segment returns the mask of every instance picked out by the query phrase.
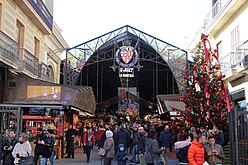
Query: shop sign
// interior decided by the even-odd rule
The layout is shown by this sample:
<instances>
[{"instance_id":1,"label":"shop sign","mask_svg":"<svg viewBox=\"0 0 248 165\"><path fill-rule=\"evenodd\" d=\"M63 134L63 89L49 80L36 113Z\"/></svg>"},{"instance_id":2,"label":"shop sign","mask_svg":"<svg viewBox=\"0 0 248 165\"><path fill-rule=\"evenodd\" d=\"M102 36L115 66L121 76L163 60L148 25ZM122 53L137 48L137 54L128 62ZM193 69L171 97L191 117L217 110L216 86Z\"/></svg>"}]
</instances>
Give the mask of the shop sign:
<instances>
[{"instance_id":1,"label":"shop sign","mask_svg":"<svg viewBox=\"0 0 248 165\"><path fill-rule=\"evenodd\" d=\"M27 99L34 100L60 100L61 90L61 86L27 86Z\"/></svg>"},{"instance_id":2,"label":"shop sign","mask_svg":"<svg viewBox=\"0 0 248 165\"><path fill-rule=\"evenodd\" d=\"M119 77L134 77L134 68L119 68Z\"/></svg>"}]
</instances>

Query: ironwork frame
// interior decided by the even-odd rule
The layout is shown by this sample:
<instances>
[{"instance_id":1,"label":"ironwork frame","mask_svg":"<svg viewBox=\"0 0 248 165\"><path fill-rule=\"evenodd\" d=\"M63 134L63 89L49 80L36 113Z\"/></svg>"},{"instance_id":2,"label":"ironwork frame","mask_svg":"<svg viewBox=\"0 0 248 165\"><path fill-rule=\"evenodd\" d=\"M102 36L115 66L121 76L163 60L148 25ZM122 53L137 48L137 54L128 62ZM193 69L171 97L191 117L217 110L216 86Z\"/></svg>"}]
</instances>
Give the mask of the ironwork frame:
<instances>
[{"instance_id":1,"label":"ironwork frame","mask_svg":"<svg viewBox=\"0 0 248 165\"><path fill-rule=\"evenodd\" d=\"M234 165L247 165L248 159L248 115L248 111L244 110L242 110L239 108L235 107L230 113L229 119L230 121L230 128L229 126L230 132L230 139L231 151L235 151L233 152L231 152L231 164Z\"/></svg>"},{"instance_id":2,"label":"ironwork frame","mask_svg":"<svg viewBox=\"0 0 248 165\"><path fill-rule=\"evenodd\" d=\"M187 66L187 51L183 50L178 47L152 36L131 26L127 25L102 35L98 37L78 45L68 49L66 52L66 58L65 73L66 75L64 81L65 84L75 85L84 66L106 60L113 60L113 56L99 59L99 57L92 57L93 54L99 49L105 45L105 44L115 40L119 36L121 36L126 33L130 33L138 37L157 52L167 64L170 68L174 76L177 81L177 84L180 92L184 90L184 78L183 80L185 70ZM142 52L140 59L154 62L158 62L162 63L162 61L157 61L157 59L148 55L142 57Z\"/></svg>"},{"instance_id":3,"label":"ironwork frame","mask_svg":"<svg viewBox=\"0 0 248 165\"><path fill-rule=\"evenodd\" d=\"M20 107L18 106L16 106L0 105L0 116L1 118L0 123L0 127L1 131L9 130L11 128L10 126L10 122L13 121L15 122L15 126L16 126L15 130L17 134L21 133L22 131L22 111Z\"/></svg>"}]
</instances>

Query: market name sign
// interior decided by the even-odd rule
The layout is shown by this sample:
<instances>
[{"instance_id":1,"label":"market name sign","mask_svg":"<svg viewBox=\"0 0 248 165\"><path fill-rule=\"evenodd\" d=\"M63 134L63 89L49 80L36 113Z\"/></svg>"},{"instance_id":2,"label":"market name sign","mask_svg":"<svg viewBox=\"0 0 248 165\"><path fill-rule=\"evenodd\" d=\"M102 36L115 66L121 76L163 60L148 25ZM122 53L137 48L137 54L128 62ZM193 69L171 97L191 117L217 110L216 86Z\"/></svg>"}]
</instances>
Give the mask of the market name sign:
<instances>
[{"instance_id":1,"label":"market name sign","mask_svg":"<svg viewBox=\"0 0 248 165\"><path fill-rule=\"evenodd\" d=\"M119 77L134 77L134 68L119 68Z\"/></svg>"},{"instance_id":2,"label":"market name sign","mask_svg":"<svg viewBox=\"0 0 248 165\"><path fill-rule=\"evenodd\" d=\"M27 86L27 99L38 100L60 100L61 92L61 86Z\"/></svg>"}]
</instances>

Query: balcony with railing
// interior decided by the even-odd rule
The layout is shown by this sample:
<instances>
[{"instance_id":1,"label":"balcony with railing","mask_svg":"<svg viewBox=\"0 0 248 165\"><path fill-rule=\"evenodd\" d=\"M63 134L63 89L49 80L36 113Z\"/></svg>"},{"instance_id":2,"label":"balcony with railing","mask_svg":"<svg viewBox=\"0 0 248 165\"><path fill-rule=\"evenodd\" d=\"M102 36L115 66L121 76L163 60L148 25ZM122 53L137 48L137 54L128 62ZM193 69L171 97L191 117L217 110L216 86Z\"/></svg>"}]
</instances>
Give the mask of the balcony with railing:
<instances>
[{"instance_id":1,"label":"balcony with railing","mask_svg":"<svg viewBox=\"0 0 248 165\"><path fill-rule=\"evenodd\" d=\"M214 5L204 20L204 29L207 29L211 23L212 25L214 21L217 20L218 16L219 17L226 7L232 0L218 0Z\"/></svg>"},{"instance_id":2,"label":"balcony with railing","mask_svg":"<svg viewBox=\"0 0 248 165\"><path fill-rule=\"evenodd\" d=\"M212 7L212 8L205 18L204 21L204 27L205 33L211 33L211 30L214 34L215 33L220 29L221 29L226 22L230 20L230 19L240 8L245 2L246 4L246 0L218 0Z\"/></svg>"},{"instance_id":3,"label":"balcony with railing","mask_svg":"<svg viewBox=\"0 0 248 165\"><path fill-rule=\"evenodd\" d=\"M244 72L247 72L248 70L248 51L243 49L237 49L237 51L236 52L232 52L221 58L220 57L220 62L222 73L224 73L226 76L226 78L231 78L229 77L236 78L242 76L243 76Z\"/></svg>"},{"instance_id":4,"label":"balcony with railing","mask_svg":"<svg viewBox=\"0 0 248 165\"><path fill-rule=\"evenodd\" d=\"M1 31L0 32L0 57L5 60L1 60L8 65L13 66L17 64L18 66L20 62L19 57L19 48L17 42L16 42L7 35Z\"/></svg>"},{"instance_id":5,"label":"balcony with railing","mask_svg":"<svg viewBox=\"0 0 248 165\"><path fill-rule=\"evenodd\" d=\"M42 0L14 0L14 1L22 10L30 19L43 33L47 35L51 34L51 33L53 26L53 17L52 15L45 5Z\"/></svg>"},{"instance_id":6,"label":"balcony with railing","mask_svg":"<svg viewBox=\"0 0 248 165\"><path fill-rule=\"evenodd\" d=\"M38 76L38 58L37 58L31 53L27 50L23 48L21 48L20 51L20 56L23 57L23 63L22 61L23 69L24 69L33 74L33 76Z\"/></svg>"},{"instance_id":7,"label":"balcony with railing","mask_svg":"<svg viewBox=\"0 0 248 165\"><path fill-rule=\"evenodd\" d=\"M45 64L41 62L39 62L38 69L38 79L39 77L42 81L43 80L47 81L52 82L52 76L51 78L49 67Z\"/></svg>"}]
</instances>

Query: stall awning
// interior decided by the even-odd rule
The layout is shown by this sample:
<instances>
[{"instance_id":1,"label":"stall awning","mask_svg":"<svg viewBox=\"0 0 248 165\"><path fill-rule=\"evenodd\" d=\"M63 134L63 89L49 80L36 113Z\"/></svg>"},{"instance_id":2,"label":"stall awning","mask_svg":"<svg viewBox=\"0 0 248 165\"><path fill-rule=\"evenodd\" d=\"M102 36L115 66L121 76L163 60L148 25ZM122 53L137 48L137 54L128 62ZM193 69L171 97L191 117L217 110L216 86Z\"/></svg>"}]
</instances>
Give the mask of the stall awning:
<instances>
[{"instance_id":1,"label":"stall awning","mask_svg":"<svg viewBox=\"0 0 248 165\"><path fill-rule=\"evenodd\" d=\"M121 100L128 99L129 99L136 102L145 107L148 109L152 109L152 110L156 109L156 105L148 101L133 94L129 92L125 92L121 94L119 95L121 96L116 96L107 100L104 101L98 104L97 106L102 109L105 108L107 108L113 105L118 104Z\"/></svg>"},{"instance_id":2,"label":"stall awning","mask_svg":"<svg viewBox=\"0 0 248 165\"><path fill-rule=\"evenodd\" d=\"M180 94L171 94L169 95L158 95L157 98L158 109L160 114L162 114L168 111L172 111L174 109L181 111L185 111L185 103L181 101L180 100Z\"/></svg>"},{"instance_id":3,"label":"stall awning","mask_svg":"<svg viewBox=\"0 0 248 165\"><path fill-rule=\"evenodd\" d=\"M96 104L92 88L87 86L73 86L63 85L42 81L37 79L33 79L24 75L12 76L14 75L9 75L8 81L6 84L4 100L4 103L13 104L30 104L34 105L35 104L40 105L38 104L47 105L57 105L70 106L75 107L83 111L84 111L94 115Z\"/></svg>"}]
</instances>

